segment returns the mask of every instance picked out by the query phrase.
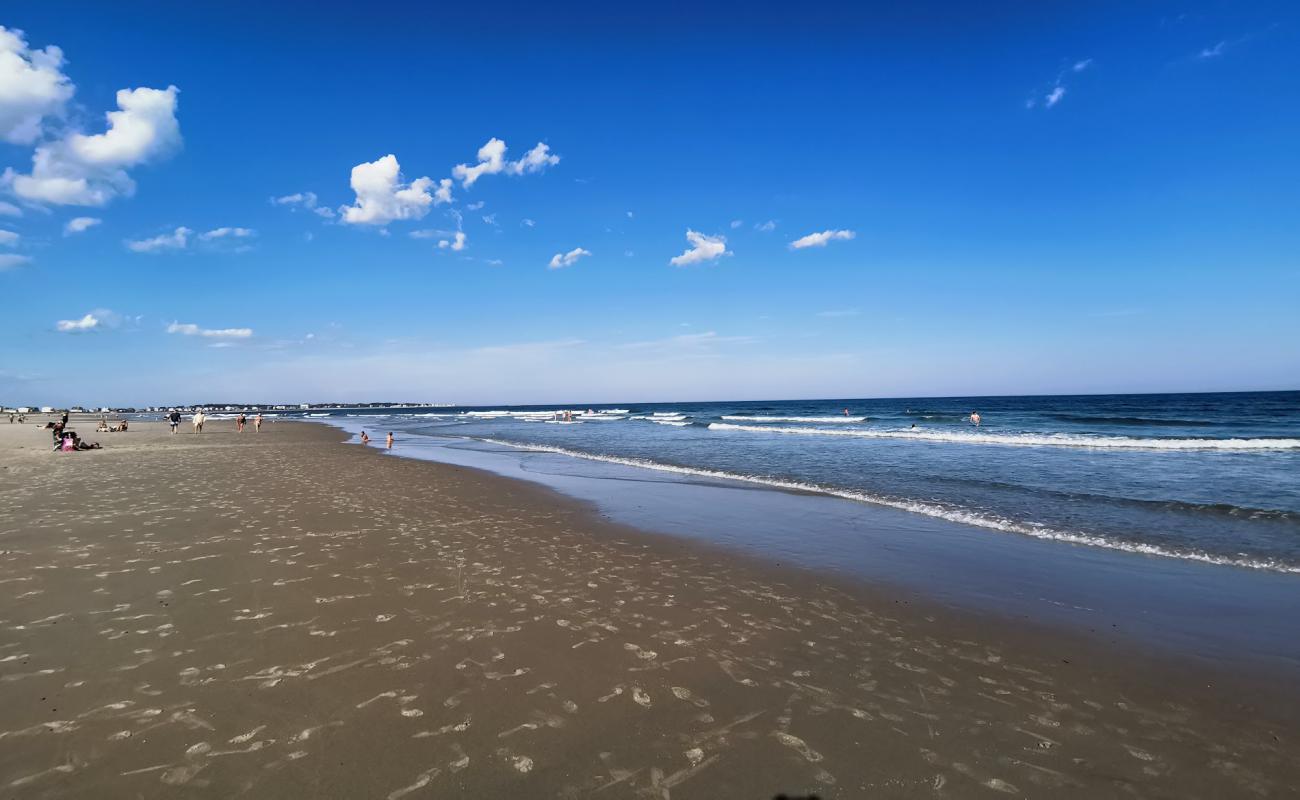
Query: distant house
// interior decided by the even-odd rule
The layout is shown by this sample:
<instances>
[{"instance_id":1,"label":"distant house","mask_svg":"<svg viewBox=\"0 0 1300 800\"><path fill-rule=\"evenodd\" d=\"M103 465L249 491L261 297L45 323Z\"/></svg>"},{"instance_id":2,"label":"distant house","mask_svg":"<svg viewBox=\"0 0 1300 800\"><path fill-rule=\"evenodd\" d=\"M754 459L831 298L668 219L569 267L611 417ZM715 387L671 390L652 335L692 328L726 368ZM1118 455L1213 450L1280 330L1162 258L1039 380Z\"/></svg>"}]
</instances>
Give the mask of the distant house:
<instances>
[{"instance_id":1,"label":"distant house","mask_svg":"<svg viewBox=\"0 0 1300 800\"><path fill-rule=\"evenodd\" d=\"M42 406L40 409L41 413L51 413L54 411L53 407L46 406Z\"/></svg>"}]
</instances>

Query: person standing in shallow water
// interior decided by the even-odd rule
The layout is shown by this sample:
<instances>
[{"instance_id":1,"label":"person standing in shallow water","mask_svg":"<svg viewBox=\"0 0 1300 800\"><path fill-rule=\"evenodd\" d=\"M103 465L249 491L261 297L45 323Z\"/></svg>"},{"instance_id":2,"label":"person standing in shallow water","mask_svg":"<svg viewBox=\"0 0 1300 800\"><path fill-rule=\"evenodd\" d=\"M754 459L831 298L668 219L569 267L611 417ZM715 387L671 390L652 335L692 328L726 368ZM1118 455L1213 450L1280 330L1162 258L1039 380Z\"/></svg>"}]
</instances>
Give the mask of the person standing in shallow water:
<instances>
[{"instance_id":1,"label":"person standing in shallow water","mask_svg":"<svg viewBox=\"0 0 1300 800\"><path fill-rule=\"evenodd\" d=\"M367 445L370 439L366 432L362 431L360 437L360 441L362 445Z\"/></svg>"},{"instance_id":2,"label":"person standing in shallow water","mask_svg":"<svg viewBox=\"0 0 1300 800\"><path fill-rule=\"evenodd\" d=\"M394 440L393 432L388 432L386 439L386 448L390 450L393 446Z\"/></svg>"},{"instance_id":3,"label":"person standing in shallow water","mask_svg":"<svg viewBox=\"0 0 1300 800\"><path fill-rule=\"evenodd\" d=\"M979 412L971 412L969 419L972 424L978 428L981 424L981 418Z\"/></svg>"}]
</instances>

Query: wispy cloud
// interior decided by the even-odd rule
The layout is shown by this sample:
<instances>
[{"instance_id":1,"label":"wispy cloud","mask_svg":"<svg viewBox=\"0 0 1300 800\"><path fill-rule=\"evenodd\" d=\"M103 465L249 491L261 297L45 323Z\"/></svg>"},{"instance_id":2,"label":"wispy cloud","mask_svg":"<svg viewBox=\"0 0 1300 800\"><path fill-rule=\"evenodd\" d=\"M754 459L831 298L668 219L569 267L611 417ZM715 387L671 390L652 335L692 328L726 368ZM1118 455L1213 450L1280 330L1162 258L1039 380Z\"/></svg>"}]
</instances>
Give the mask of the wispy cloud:
<instances>
[{"instance_id":1,"label":"wispy cloud","mask_svg":"<svg viewBox=\"0 0 1300 800\"><path fill-rule=\"evenodd\" d=\"M177 227L171 234L163 234L151 238L139 240L125 240L125 245L129 250L139 253L157 253L169 250L178 250L187 248L189 238L193 231L186 227Z\"/></svg>"},{"instance_id":2,"label":"wispy cloud","mask_svg":"<svg viewBox=\"0 0 1300 800\"><path fill-rule=\"evenodd\" d=\"M207 241L226 238L246 238L254 236L257 233L251 229L239 227L221 227L205 232L198 237L202 240Z\"/></svg>"},{"instance_id":3,"label":"wispy cloud","mask_svg":"<svg viewBox=\"0 0 1300 800\"><path fill-rule=\"evenodd\" d=\"M64 226L63 231L65 236L73 235L84 232L90 228L101 224L103 220L93 217L84 216L71 219Z\"/></svg>"},{"instance_id":4,"label":"wispy cloud","mask_svg":"<svg viewBox=\"0 0 1300 800\"><path fill-rule=\"evenodd\" d=\"M1196 56L1200 59L1209 59L1221 56L1230 44L1226 41L1220 41L1210 47L1203 48Z\"/></svg>"},{"instance_id":5,"label":"wispy cloud","mask_svg":"<svg viewBox=\"0 0 1300 800\"><path fill-rule=\"evenodd\" d=\"M818 317L827 318L839 318L856 316L860 314L859 309L841 309L839 310L827 310L816 313Z\"/></svg>"},{"instance_id":6,"label":"wispy cloud","mask_svg":"<svg viewBox=\"0 0 1300 800\"><path fill-rule=\"evenodd\" d=\"M710 236L688 229L686 233L686 239L691 246L680 255L670 259L670 264L677 266L685 266L712 261L724 256L734 254L726 248L726 238L720 235Z\"/></svg>"},{"instance_id":7,"label":"wispy cloud","mask_svg":"<svg viewBox=\"0 0 1300 800\"><path fill-rule=\"evenodd\" d=\"M1024 105L1028 109L1040 108L1047 109L1055 107L1065 98L1067 91L1066 79L1071 76L1078 75L1090 69L1095 61L1090 57L1073 61L1060 69L1050 88L1044 92L1040 90L1034 92Z\"/></svg>"},{"instance_id":8,"label":"wispy cloud","mask_svg":"<svg viewBox=\"0 0 1300 800\"><path fill-rule=\"evenodd\" d=\"M467 239L466 234L462 231L456 231L450 240L444 238L438 242L438 249L447 249L458 252L464 250L467 245Z\"/></svg>"},{"instance_id":9,"label":"wispy cloud","mask_svg":"<svg viewBox=\"0 0 1300 800\"><path fill-rule=\"evenodd\" d=\"M463 187L470 188L481 176L503 173L509 175L520 175L539 172L549 166L560 163L560 156L551 153L548 145L540 142L521 158L515 161L505 160L506 145L504 141L494 137L479 149L477 154L478 162L472 165L462 163L455 166L452 171L453 176L461 182Z\"/></svg>"},{"instance_id":10,"label":"wispy cloud","mask_svg":"<svg viewBox=\"0 0 1300 800\"><path fill-rule=\"evenodd\" d=\"M592 256L591 252L581 247L577 247L565 253L557 253L553 256L548 265L548 269L558 269L570 266L577 262L581 257L588 256Z\"/></svg>"},{"instance_id":11,"label":"wispy cloud","mask_svg":"<svg viewBox=\"0 0 1300 800\"><path fill-rule=\"evenodd\" d=\"M777 227L777 223L773 220L769 220L764 222L755 224L754 229L761 232L771 232Z\"/></svg>"},{"instance_id":12,"label":"wispy cloud","mask_svg":"<svg viewBox=\"0 0 1300 800\"><path fill-rule=\"evenodd\" d=\"M225 339L246 339L252 337L254 331L250 328L234 328L212 329L203 328L196 324L173 322L167 326L167 333L188 336L197 336L206 338Z\"/></svg>"},{"instance_id":13,"label":"wispy cloud","mask_svg":"<svg viewBox=\"0 0 1300 800\"><path fill-rule=\"evenodd\" d=\"M15 268L28 263L32 260L29 256L16 254L0 254L0 272Z\"/></svg>"},{"instance_id":14,"label":"wispy cloud","mask_svg":"<svg viewBox=\"0 0 1300 800\"><path fill-rule=\"evenodd\" d=\"M1047 108L1053 107L1063 99L1066 93L1065 87L1058 85L1049 92L1044 99L1044 103Z\"/></svg>"},{"instance_id":15,"label":"wispy cloud","mask_svg":"<svg viewBox=\"0 0 1300 800\"><path fill-rule=\"evenodd\" d=\"M60 332L71 333L84 332L96 329L100 324L100 319L89 312L81 318L76 320L59 320L56 324L56 329Z\"/></svg>"},{"instance_id":16,"label":"wispy cloud","mask_svg":"<svg viewBox=\"0 0 1300 800\"><path fill-rule=\"evenodd\" d=\"M312 192L300 192L292 194L271 198L271 204L278 206L288 206L293 208L299 207L312 212L324 218L332 218L336 215L332 209L319 205L317 195Z\"/></svg>"},{"instance_id":17,"label":"wispy cloud","mask_svg":"<svg viewBox=\"0 0 1300 800\"><path fill-rule=\"evenodd\" d=\"M824 247L830 242L836 240L853 240L857 234L851 230L843 229L841 230L827 230L808 234L794 241L789 244L790 249L803 249L813 247Z\"/></svg>"},{"instance_id":18,"label":"wispy cloud","mask_svg":"<svg viewBox=\"0 0 1300 800\"><path fill-rule=\"evenodd\" d=\"M0 229L0 246L12 246L17 244L21 237L18 233L10 230Z\"/></svg>"}]
</instances>

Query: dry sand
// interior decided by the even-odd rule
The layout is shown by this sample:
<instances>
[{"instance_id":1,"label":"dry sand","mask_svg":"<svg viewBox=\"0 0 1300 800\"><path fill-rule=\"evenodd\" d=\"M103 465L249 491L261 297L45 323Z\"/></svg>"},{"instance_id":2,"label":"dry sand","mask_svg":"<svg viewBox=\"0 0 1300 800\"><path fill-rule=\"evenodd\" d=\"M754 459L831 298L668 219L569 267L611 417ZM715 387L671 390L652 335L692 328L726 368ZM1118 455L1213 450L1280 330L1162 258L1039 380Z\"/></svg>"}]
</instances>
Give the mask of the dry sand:
<instances>
[{"instance_id":1,"label":"dry sand","mask_svg":"<svg viewBox=\"0 0 1300 800\"><path fill-rule=\"evenodd\" d=\"M51 453L47 431L0 425L0 797L535 797L764 798L781 792L836 797L1295 797L1300 781L1295 725L1278 703L1262 712L1241 702L1239 694L1113 648L1007 629L1006 623L896 603L886 596L614 526L546 490L468 470L389 457L342 442L342 433L304 423L269 422L261 434L235 434L230 421L213 421L202 436L168 434L160 423L91 437L107 447L99 452Z\"/></svg>"}]
</instances>

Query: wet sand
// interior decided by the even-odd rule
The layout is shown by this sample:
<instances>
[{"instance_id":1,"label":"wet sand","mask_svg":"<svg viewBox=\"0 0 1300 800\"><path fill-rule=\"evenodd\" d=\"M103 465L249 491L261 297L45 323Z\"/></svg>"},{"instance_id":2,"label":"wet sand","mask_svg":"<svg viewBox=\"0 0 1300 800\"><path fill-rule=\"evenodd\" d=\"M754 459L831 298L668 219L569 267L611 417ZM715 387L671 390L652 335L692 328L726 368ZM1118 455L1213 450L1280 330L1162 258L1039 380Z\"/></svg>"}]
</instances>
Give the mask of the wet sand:
<instances>
[{"instance_id":1,"label":"wet sand","mask_svg":"<svg viewBox=\"0 0 1300 800\"><path fill-rule=\"evenodd\" d=\"M1300 790L1300 755L1291 695L1177 667L1124 649L975 617L609 524L584 506L537 487L465 469L402 459L342 443L344 433L306 423L268 422L261 434L235 434L230 421L211 421L204 435L169 435L162 424L134 425L129 433L90 435L105 451L49 453L49 434L31 426L0 426L0 797L252 796L257 797L770 797L781 792L829 797L1287 797Z\"/></svg>"}]
</instances>

